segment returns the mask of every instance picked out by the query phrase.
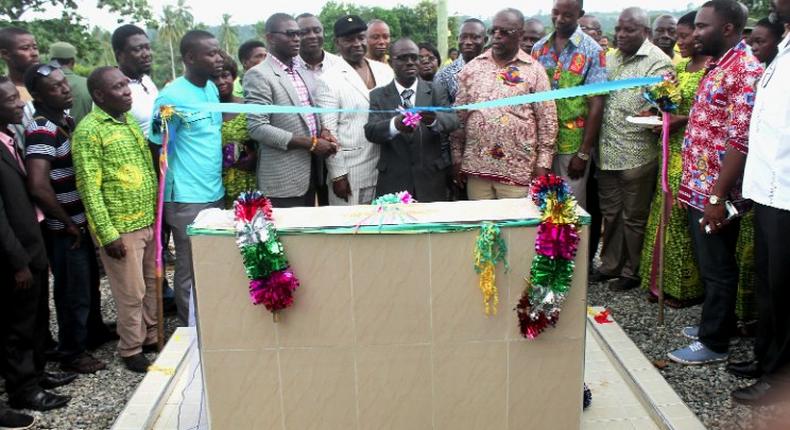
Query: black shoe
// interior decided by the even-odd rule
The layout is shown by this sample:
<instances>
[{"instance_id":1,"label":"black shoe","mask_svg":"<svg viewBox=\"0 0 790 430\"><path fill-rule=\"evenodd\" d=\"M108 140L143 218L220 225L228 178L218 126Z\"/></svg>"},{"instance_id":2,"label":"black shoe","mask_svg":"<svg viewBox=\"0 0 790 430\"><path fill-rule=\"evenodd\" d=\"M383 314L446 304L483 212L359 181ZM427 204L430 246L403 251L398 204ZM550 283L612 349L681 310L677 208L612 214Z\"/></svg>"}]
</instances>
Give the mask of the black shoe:
<instances>
[{"instance_id":1,"label":"black shoe","mask_svg":"<svg viewBox=\"0 0 790 430\"><path fill-rule=\"evenodd\" d=\"M743 405L756 406L765 406L780 402L786 399L785 393L781 393L779 388L763 380L759 380L752 385L734 390L731 394L732 400Z\"/></svg>"},{"instance_id":2,"label":"black shoe","mask_svg":"<svg viewBox=\"0 0 790 430\"><path fill-rule=\"evenodd\" d=\"M6 410L0 414L0 429L5 430L24 430L31 429L36 422L35 418L31 416L9 410Z\"/></svg>"},{"instance_id":3,"label":"black shoe","mask_svg":"<svg viewBox=\"0 0 790 430\"><path fill-rule=\"evenodd\" d=\"M44 357L47 362L59 362L62 360L63 356L56 348L49 348L44 351Z\"/></svg>"},{"instance_id":4,"label":"black shoe","mask_svg":"<svg viewBox=\"0 0 790 430\"><path fill-rule=\"evenodd\" d=\"M121 357L124 363L128 370L139 373L146 373L148 368L151 364L149 360L145 357L143 353L139 353L129 357Z\"/></svg>"},{"instance_id":5,"label":"black shoe","mask_svg":"<svg viewBox=\"0 0 790 430\"><path fill-rule=\"evenodd\" d=\"M61 367L62 370L68 372L74 372L80 374L92 374L102 370L106 369L106 364L87 353L83 353L71 360L62 362Z\"/></svg>"},{"instance_id":6,"label":"black shoe","mask_svg":"<svg viewBox=\"0 0 790 430\"><path fill-rule=\"evenodd\" d=\"M619 278L619 276L606 274L596 270L593 270L590 274L588 278L588 282L595 283L599 283L606 282L610 280Z\"/></svg>"},{"instance_id":7,"label":"black shoe","mask_svg":"<svg viewBox=\"0 0 790 430\"><path fill-rule=\"evenodd\" d=\"M39 411L47 411L63 407L67 405L71 398L69 396L59 395L42 390L38 391L25 397L14 398L9 401L9 405L15 409L27 409Z\"/></svg>"},{"instance_id":8,"label":"black shoe","mask_svg":"<svg viewBox=\"0 0 790 430\"><path fill-rule=\"evenodd\" d=\"M39 382L40 386L45 389L51 389L66 385L72 382L79 376L75 373L69 372L56 373L48 372L44 372L44 374Z\"/></svg>"},{"instance_id":9,"label":"black shoe","mask_svg":"<svg viewBox=\"0 0 790 430\"><path fill-rule=\"evenodd\" d=\"M156 353L160 352L157 343L153 343L155 344L143 345L142 349L143 353Z\"/></svg>"},{"instance_id":10,"label":"black shoe","mask_svg":"<svg viewBox=\"0 0 790 430\"><path fill-rule=\"evenodd\" d=\"M740 378L753 379L757 379L761 377L763 373L761 368L756 360L752 361L736 362L727 363L726 370L733 375Z\"/></svg>"},{"instance_id":11,"label":"black shoe","mask_svg":"<svg viewBox=\"0 0 790 430\"><path fill-rule=\"evenodd\" d=\"M633 289L640 285L640 280L633 278L620 278L612 283L609 288L613 291L625 291Z\"/></svg>"}]
</instances>

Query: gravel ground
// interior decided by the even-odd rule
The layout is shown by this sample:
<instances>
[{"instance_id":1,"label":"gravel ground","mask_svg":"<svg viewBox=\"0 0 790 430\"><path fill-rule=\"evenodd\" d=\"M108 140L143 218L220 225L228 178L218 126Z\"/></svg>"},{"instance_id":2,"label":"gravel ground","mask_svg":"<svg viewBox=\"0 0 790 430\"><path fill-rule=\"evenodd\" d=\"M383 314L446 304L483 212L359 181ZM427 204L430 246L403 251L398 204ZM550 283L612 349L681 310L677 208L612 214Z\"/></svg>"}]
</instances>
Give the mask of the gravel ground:
<instances>
[{"instance_id":1,"label":"gravel ground","mask_svg":"<svg viewBox=\"0 0 790 430\"><path fill-rule=\"evenodd\" d=\"M107 369L94 375L81 375L75 382L54 391L72 396L69 407L45 413L32 412L39 418L39 429L75 430L80 429L109 429L143 376L126 370L116 352L115 344L110 342L93 354L108 365ZM672 363L659 370L666 380L709 429L756 429L765 427L759 417L775 415L772 410L763 408L754 410L732 403L729 396L732 390L749 384L749 380L741 380L726 372L724 364L705 366L683 366ZM591 284L588 293L588 304L596 306L605 306L611 309L613 316L650 361L667 360L666 353L689 342L679 334L684 326L697 324L702 307L698 306L678 310L667 308L665 314L666 321L663 327L657 325L657 305L648 302L642 290L612 293L605 284ZM115 308L106 278L103 278L101 288L105 321L115 321ZM731 349L731 360L748 359L751 355L753 339L741 338ZM176 317L168 317L166 321L166 337L176 329ZM47 370L58 371L57 365L50 363ZM52 326L55 331L57 326L52 308ZM2 393L0 400L7 401L6 394ZM149 360L156 357L149 354Z\"/></svg>"},{"instance_id":2,"label":"gravel ground","mask_svg":"<svg viewBox=\"0 0 790 430\"><path fill-rule=\"evenodd\" d=\"M751 384L750 380L739 379L726 372L724 364L701 366L684 366L669 362L660 372L682 399L709 429L756 429L765 427L762 419L776 415L774 410L766 408L752 409L733 403L730 399L731 390ZM588 291L588 303L592 306L606 306L611 310L613 317L648 358L655 363L660 360L668 361L667 353L677 348L688 345L689 341L679 333L683 327L698 324L702 306L695 306L683 309L666 308L664 327L657 325L658 305L647 301L646 293L640 289L623 292L613 292L604 284L591 284ZM730 348L730 361L748 360L752 356L753 338L738 338L737 343ZM786 421L782 426L773 428L788 428Z\"/></svg>"},{"instance_id":3,"label":"gravel ground","mask_svg":"<svg viewBox=\"0 0 790 430\"><path fill-rule=\"evenodd\" d=\"M110 342L92 353L98 359L107 364L107 369L92 375L80 375L72 384L52 390L60 394L70 395L72 399L67 407L45 413L29 412L38 418L38 429L69 430L92 430L109 429L144 376L127 370L117 353L115 342ZM101 284L103 317L106 322L116 321L115 306L106 277L103 277ZM177 317L166 317L165 334L168 339L176 327ZM57 336L57 323L55 319L54 305L50 302L52 335ZM61 371L56 363L48 363L47 370L56 372ZM4 392L0 398L3 402L7 402L7 397ZM148 359L155 360L155 354L148 354ZM172 281L172 272L168 276Z\"/></svg>"}]
</instances>

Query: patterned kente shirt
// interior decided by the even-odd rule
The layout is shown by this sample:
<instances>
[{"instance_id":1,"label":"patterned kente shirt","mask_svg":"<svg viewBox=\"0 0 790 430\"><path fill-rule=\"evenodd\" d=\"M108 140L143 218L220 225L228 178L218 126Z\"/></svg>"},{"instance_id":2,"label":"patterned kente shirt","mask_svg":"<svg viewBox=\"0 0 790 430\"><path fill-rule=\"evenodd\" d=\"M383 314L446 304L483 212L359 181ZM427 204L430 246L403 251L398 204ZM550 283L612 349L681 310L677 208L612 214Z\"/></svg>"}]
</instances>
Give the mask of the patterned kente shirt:
<instances>
[{"instance_id":1,"label":"patterned kente shirt","mask_svg":"<svg viewBox=\"0 0 790 430\"><path fill-rule=\"evenodd\" d=\"M657 159L659 150L658 137L648 128L625 121L628 116L635 116L650 107L643 95L643 87L610 92L606 99L596 163L601 170L626 170L644 166ZM660 76L673 70L670 59L657 47L647 40L632 57L624 57L620 50L608 54L606 62L609 80L616 80L649 76Z\"/></svg>"},{"instance_id":2,"label":"patterned kente shirt","mask_svg":"<svg viewBox=\"0 0 790 430\"><path fill-rule=\"evenodd\" d=\"M461 125L465 132L465 142L456 134L451 134L452 160L462 160L461 170L466 174L504 183L525 186L529 184L537 167L551 169L556 146L557 126L557 115L554 101L543 102L488 109L465 111L458 113ZM550 86L545 70L542 65L521 50L505 67L499 67L488 50L468 63L458 75L459 86L455 106L529 94L549 90Z\"/></svg>"},{"instance_id":3,"label":"patterned kente shirt","mask_svg":"<svg viewBox=\"0 0 790 430\"><path fill-rule=\"evenodd\" d=\"M74 164L77 177L77 186L83 198L90 227L97 238L100 246L104 246L119 238L120 234L132 232L153 225L155 214L157 181L148 144L139 125L129 112L122 123L94 105L93 110L81 121L72 138Z\"/></svg>"},{"instance_id":4,"label":"patterned kente shirt","mask_svg":"<svg viewBox=\"0 0 790 430\"><path fill-rule=\"evenodd\" d=\"M456 60L443 68L436 74L432 82L435 89L437 85L444 86L446 89L449 96L450 103L454 103L458 89L458 75L465 65L466 63L463 56L459 56Z\"/></svg>"},{"instance_id":5,"label":"patterned kente shirt","mask_svg":"<svg viewBox=\"0 0 790 430\"><path fill-rule=\"evenodd\" d=\"M755 98L755 85L763 72L763 68L759 61L748 51L746 43L742 41L718 60L708 61L706 74L701 81L690 114L682 149L683 171L678 196L679 200L699 210L703 210L718 179L728 146L746 154L748 150L748 140L750 121ZM741 180L735 186L725 197L734 200L741 199Z\"/></svg>"},{"instance_id":6,"label":"patterned kente shirt","mask_svg":"<svg viewBox=\"0 0 790 430\"><path fill-rule=\"evenodd\" d=\"M554 45L554 37L556 33L552 33L539 41L533 47L532 56L538 60L544 67L548 74L552 89L568 88L607 81L606 60L606 54L594 40L577 27L561 53L557 54ZM557 154L574 154L578 152L583 140L585 123L588 111L587 96L555 100L559 124L557 143Z\"/></svg>"}]
</instances>

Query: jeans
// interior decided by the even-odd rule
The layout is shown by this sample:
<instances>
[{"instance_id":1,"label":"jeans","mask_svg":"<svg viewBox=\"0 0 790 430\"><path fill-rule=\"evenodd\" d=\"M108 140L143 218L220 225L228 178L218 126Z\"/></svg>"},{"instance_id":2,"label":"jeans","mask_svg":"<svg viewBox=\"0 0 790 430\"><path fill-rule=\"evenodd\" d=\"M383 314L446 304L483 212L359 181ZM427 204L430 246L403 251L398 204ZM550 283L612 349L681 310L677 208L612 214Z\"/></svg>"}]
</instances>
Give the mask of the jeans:
<instances>
[{"instance_id":1,"label":"jeans","mask_svg":"<svg viewBox=\"0 0 790 430\"><path fill-rule=\"evenodd\" d=\"M53 294L58 324L58 350L64 362L70 361L85 351L89 332L89 320L92 298L94 299L94 309L98 307L98 298L92 296L98 294L99 274L94 245L90 235L83 227L80 248L71 249L74 243L73 237L61 232L47 232L47 249L54 279Z\"/></svg>"},{"instance_id":2,"label":"jeans","mask_svg":"<svg viewBox=\"0 0 790 430\"><path fill-rule=\"evenodd\" d=\"M699 221L704 214L698 210L690 207L688 211L689 217L689 230L705 292L699 331L699 339L708 348L719 353L727 352L729 345L729 340L735 331L737 318L735 314L739 272L736 256L736 249L740 228L739 219L735 219L715 234L707 234L700 229Z\"/></svg>"}]
</instances>

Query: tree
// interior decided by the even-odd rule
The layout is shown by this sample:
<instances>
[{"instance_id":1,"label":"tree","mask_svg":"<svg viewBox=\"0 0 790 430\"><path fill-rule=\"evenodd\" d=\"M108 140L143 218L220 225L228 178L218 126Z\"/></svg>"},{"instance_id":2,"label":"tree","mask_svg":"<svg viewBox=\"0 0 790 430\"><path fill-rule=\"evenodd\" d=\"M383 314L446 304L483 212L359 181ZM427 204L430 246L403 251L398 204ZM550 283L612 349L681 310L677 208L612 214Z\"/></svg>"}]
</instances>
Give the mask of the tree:
<instances>
[{"instance_id":1,"label":"tree","mask_svg":"<svg viewBox=\"0 0 790 430\"><path fill-rule=\"evenodd\" d=\"M259 21L254 24L255 34L256 38L260 40L265 40L265 21Z\"/></svg>"},{"instance_id":2,"label":"tree","mask_svg":"<svg viewBox=\"0 0 790 430\"><path fill-rule=\"evenodd\" d=\"M40 12L44 10L46 5L50 5L54 7L58 7L66 9L76 10L77 6L74 0L0 0L0 15L11 21L19 21L22 16L29 11Z\"/></svg>"},{"instance_id":3,"label":"tree","mask_svg":"<svg viewBox=\"0 0 790 430\"><path fill-rule=\"evenodd\" d=\"M0 17L4 17L11 21L19 21L26 12L40 12L45 10L49 6L68 12L73 12L78 10L78 4L73 0L0 0ZM97 0L97 7L120 15L118 22L121 22L123 17L130 18L136 21L144 21L148 23L152 20L151 8L147 0Z\"/></svg>"},{"instance_id":4,"label":"tree","mask_svg":"<svg viewBox=\"0 0 790 430\"><path fill-rule=\"evenodd\" d=\"M237 29L230 23L231 14L223 14L223 21L219 28L219 41L225 52L231 55L238 47L239 41Z\"/></svg>"},{"instance_id":5,"label":"tree","mask_svg":"<svg viewBox=\"0 0 790 430\"><path fill-rule=\"evenodd\" d=\"M178 0L177 7L167 6L163 7L163 14L160 20L161 24L158 29L158 39L167 44L169 51L171 74L171 79L176 79L176 58L174 46L178 44L183 36L194 24L194 18L190 11L191 7L185 4L184 0Z\"/></svg>"},{"instance_id":6,"label":"tree","mask_svg":"<svg viewBox=\"0 0 790 430\"><path fill-rule=\"evenodd\" d=\"M117 20L118 24L130 19L137 22L143 22L150 26L154 25L152 9L147 0L97 0L97 7L106 9L111 12L121 15Z\"/></svg>"}]
</instances>

